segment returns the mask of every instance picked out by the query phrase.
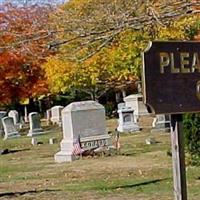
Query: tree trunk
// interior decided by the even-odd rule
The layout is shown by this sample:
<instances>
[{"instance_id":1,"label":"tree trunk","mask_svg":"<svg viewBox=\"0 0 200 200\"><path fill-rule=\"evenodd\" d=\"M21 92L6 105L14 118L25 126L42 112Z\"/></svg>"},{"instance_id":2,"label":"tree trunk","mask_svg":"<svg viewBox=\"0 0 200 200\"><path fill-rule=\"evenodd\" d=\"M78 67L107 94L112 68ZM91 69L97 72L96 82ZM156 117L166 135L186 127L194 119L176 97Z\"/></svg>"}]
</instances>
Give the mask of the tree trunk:
<instances>
[{"instance_id":1,"label":"tree trunk","mask_svg":"<svg viewBox=\"0 0 200 200\"><path fill-rule=\"evenodd\" d=\"M115 92L115 95L116 103L119 103L121 101L120 92L116 91L118 92Z\"/></svg>"},{"instance_id":2,"label":"tree trunk","mask_svg":"<svg viewBox=\"0 0 200 200\"><path fill-rule=\"evenodd\" d=\"M95 91L91 91L91 99L94 101L98 101L98 98L97 100Z\"/></svg>"}]
</instances>

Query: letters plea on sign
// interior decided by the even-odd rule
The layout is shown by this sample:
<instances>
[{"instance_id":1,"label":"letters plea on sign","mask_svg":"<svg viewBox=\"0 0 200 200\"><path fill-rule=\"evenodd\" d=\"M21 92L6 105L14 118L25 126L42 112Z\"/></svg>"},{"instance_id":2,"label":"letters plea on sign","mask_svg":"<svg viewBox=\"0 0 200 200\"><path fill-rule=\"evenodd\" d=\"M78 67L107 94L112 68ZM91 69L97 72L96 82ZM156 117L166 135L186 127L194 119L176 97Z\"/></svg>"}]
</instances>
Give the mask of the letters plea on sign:
<instances>
[{"instance_id":1,"label":"letters plea on sign","mask_svg":"<svg viewBox=\"0 0 200 200\"><path fill-rule=\"evenodd\" d=\"M150 43L149 47L143 54L143 89L144 101L146 105L150 108L152 113L159 114L175 114L189 112L200 112L200 42L169 42L155 41Z\"/></svg>"}]
</instances>

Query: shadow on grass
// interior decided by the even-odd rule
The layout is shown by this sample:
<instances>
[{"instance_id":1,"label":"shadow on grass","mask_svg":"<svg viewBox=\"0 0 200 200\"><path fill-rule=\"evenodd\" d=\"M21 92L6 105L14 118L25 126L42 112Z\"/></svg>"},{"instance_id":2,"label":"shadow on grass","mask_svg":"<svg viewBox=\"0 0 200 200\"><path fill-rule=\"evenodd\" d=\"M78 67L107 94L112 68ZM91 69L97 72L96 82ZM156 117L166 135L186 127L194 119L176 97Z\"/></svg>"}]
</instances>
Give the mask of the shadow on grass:
<instances>
[{"instance_id":1,"label":"shadow on grass","mask_svg":"<svg viewBox=\"0 0 200 200\"><path fill-rule=\"evenodd\" d=\"M112 189L115 190L113 189L125 188L123 189L137 187L147 185L156 183L161 182L167 180L169 180L169 178L165 178L163 179L159 179L147 181L140 183L132 184L117 186L108 188L111 189Z\"/></svg>"},{"instance_id":2,"label":"shadow on grass","mask_svg":"<svg viewBox=\"0 0 200 200\"><path fill-rule=\"evenodd\" d=\"M0 150L0 155L10 154L11 153L15 153L23 151L27 151L31 149L20 149L16 150L2 149L4 150Z\"/></svg>"},{"instance_id":3,"label":"shadow on grass","mask_svg":"<svg viewBox=\"0 0 200 200\"><path fill-rule=\"evenodd\" d=\"M122 156L135 156L136 154L137 153L132 153L128 152L130 153L121 153Z\"/></svg>"},{"instance_id":4,"label":"shadow on grass","mask_svg":"<svg viewBox=\"0 0 200 200\"><path fill-rule=\"evenodd\" d=\"M0 197L9 196L21 196L27 194L34 194L44 192L50 192L61 191L57 189L58 190L53 189L55 190L51 189L45 189L43 190L31 190L19 192L10 192L0 193Z\"/></svg>"}]
</instances>

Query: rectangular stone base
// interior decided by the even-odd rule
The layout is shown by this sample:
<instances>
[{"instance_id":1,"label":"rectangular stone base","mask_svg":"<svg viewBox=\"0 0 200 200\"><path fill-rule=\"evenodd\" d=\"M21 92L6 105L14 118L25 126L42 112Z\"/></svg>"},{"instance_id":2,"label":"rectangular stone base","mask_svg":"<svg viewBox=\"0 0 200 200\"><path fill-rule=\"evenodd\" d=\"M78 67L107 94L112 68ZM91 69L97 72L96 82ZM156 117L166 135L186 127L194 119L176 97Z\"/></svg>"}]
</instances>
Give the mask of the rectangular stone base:
<instances>
[{"instance_id":1,"label":"rectangular stone base","mask_svg":"<svg viewBox=\"0 0 200 200\"><path fill-rule=\"evenodd\" d=\"M164 128L153 128L151 129L151 133L158 132L164 132L169 133L171 131L170 128L166 128L168 127Z\"/></svg>"},{"instance_id":2,"label":"rectangular stone base","mask_svg":"<svg viewBox=\"0 0 200 200\"><path fill-rule=\"evenodd\" d=\"M72 162L72 161L77 159L75 155L69 154L69 152L59 151L61 152L59 152L54 155L55 162L61 163L64 162Z\"/></svg>"},{"instance_id":3,"label":"rectangular stone base","mask_svg":"<svg viewBox=\"0 0 200 200\"><path fill-rule=\"evenodd\" d=\"M14 138L20 137L21 135L17 132L7 135L4 136L4 140Z\"/></svg>"},{"instance_id":4,"label":"rectangular stone base","mask_svg":"<svg viewBox=\"0 0 200 200\"><path fill-rule=\"evenodd\" d=\"M140 129L138 125L137 124L134 124L130 125L120 125L117 127L117 131L122 132L136 132L140 131Z\"/></svg>"},{"instance_id":5,"label":"rectangular stone base","mask_svg":"<svg viewBox=\"0 0 200 200\"><path fill-rule=\"evenodd\" d=\"M41 135L46 133L47 132L43 131L43 129L39 129L35 130L29 130L29 133L27 135L28 137L32 137L37 135Z\"/></svg>"}]
</instances>

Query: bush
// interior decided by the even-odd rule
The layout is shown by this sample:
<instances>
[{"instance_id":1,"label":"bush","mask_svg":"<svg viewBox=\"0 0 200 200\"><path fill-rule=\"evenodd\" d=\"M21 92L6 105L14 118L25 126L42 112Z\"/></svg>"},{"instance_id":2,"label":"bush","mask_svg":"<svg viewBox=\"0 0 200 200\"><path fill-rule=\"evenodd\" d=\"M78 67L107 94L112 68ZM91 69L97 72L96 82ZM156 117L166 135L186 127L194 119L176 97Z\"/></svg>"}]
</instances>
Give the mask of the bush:
<instances>
[{"instance_id":1,"label":"bush","mask_svg":"<svg viewBox=\"0 0 200 200\"><path fill-rule=\"evenodd\" d=\"M200 165L200 114L198 113L194 114L185 114L184 117L183 121L184 129L185 143L187 152L190 154L191 162L192 165Z\"/></svg>"}]
</instances>

